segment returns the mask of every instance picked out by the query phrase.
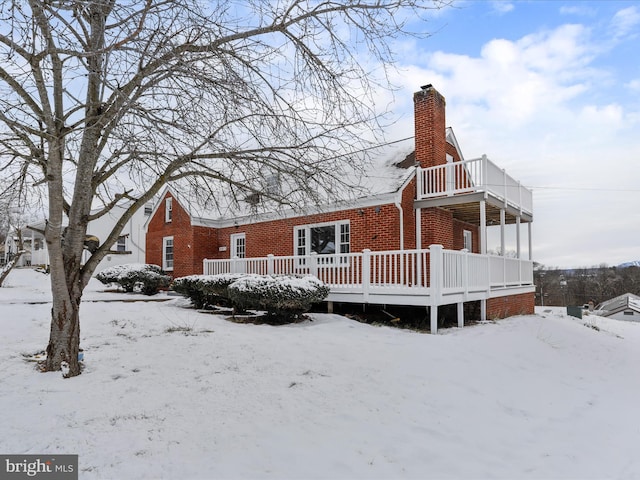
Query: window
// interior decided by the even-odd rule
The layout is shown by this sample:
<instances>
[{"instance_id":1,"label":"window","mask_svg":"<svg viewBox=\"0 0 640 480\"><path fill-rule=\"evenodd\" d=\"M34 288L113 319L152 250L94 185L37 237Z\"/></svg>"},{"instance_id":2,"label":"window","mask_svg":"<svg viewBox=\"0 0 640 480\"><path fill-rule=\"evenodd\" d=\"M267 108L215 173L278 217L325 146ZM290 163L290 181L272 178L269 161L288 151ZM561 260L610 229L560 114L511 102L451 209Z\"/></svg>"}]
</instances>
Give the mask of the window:
<instances>
[{"instance_id":1,"label":"window","mask_svg":"<svg viewBox=\"0 0 640 480\"><path fill-rule=\"evenodd\" d=\"M163 237L163 270L168 271L173 270L174 260L174 242L173 237Z\"/></svg>"},{"instance_id":2,"label":"window","mask_svg":"<svg viewBox=\"0 0 640 480\"><path fill-rule=\"evenodd\" d=\"M172 199L173 198L169 197L165 199L165 222L169 224L172 220Z\"/></svg>"},{"instance_id":3,"label":"window","mask_svg":"<svg viewBox=\"0 0 640 480\"><path fill-rule=\"evenodd\" d=\"M126 245L126 236L122 235L124 236L119 236L117 241L116 244L116 251L120 252L124 252L127 250Z\"/></svg>"},{"instance_id":4,"label":"window","mask_svg":"<svg viewBox=\"0 0 640 480\"><path fill-rule=\"evenodd\" d=\"M153 210L153 205L149 203L146 203L144 207L144 215L146 216L150 216Z\"/></svg>"},{"instance_id":5,"label":"window","mask_svg":"<svg viewBox=\"0 0 640 480\"><path fill-rule=\"evenodd\" d=\"M246 238L244 233L239 234L232 234L230 238L231 248L231 258L246 258Z\"/></svg>"},{"instance_id":6,"label":"window","mask_svg":"<svg viewBox=\"0 0 640 480\"><path fill-rule=\"evenodd\" d=\"M473 251L472 236L472 232L468 230L463 230L463 248L471 252Z\"/></svg>"},{"instance_id":7,"label":"window","mask_svg":"<svg viewBox=\"0 0 640 480\"><path fill-rule=\"evenodd\" d=\"M265 177L265 192L269 194L276 195L280 193L280 183L279 179L278 174L270 174Z\"/></svg>"},{"instance_id":8,"label":"window","mask_svg":"<svg viewBox=\"0 0 640 480\"><path fill-rule=\"evenodd\" d=\"M350 253L350 224L347 222L339 222L337 223L311 225L296 227L294 231L295 247L296 256L308 255L314 252L321 255L329 255L339 253Z\"/></svg>"},{"instance_id":9,"label":"window","mask_svg":"<svg viewBox=\"0 0 640 480\"><path fill-rule=\"evenodd\" d=\"M632 311L624 311L624 315L629 315L633 316L634 314L634 312Z\"/></svg>"}]
</instances>

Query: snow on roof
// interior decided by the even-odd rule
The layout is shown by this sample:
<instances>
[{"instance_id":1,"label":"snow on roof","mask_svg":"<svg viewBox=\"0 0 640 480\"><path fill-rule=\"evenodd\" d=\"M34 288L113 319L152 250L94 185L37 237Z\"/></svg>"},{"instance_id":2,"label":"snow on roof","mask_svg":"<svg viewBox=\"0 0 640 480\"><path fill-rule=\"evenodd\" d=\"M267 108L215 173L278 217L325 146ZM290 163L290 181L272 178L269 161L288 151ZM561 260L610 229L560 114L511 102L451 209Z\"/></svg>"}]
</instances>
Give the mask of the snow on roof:
<instances>
[{"instance_id":1,"label":"snow on roof","mask_svg":"<svg viewBox=\"0 0 640 480\"><path fill-rule=\"evenodd\" d=\"M389 198L398 192L412 177L416 166L413 155L415 149L413 136L403 139L383 144L361 151L362 157L350 161L346 157L344 164L344 176L353 188L335 192L335 198L328 198L321 204L301 206L300 210L295 212L291 209L284 209L272 201L260 201L257 206L244 201L235 201L231 198L217 198L215 208L207 207L174 185L167 188L190 215L193 225L218 226L231 222L254 222L259 219L264 220L311 213L336 210L393 201ZM365 155L369 164L363 176L361 170L355 167L365 161ZM166 192L160 198L164 198Z\"/></svg>"},{"instance_id":2,"label":"snow on roof","mask_svg":"<svg viewBox=\"0 0 640 480\"><path fill-rule=\"evenodd\" d=\"M629 308L640 311L640 296L630 293L627 293L601 303L596 310L604 311L603 316L607 316Z\"/></svg>"}]
</instances>

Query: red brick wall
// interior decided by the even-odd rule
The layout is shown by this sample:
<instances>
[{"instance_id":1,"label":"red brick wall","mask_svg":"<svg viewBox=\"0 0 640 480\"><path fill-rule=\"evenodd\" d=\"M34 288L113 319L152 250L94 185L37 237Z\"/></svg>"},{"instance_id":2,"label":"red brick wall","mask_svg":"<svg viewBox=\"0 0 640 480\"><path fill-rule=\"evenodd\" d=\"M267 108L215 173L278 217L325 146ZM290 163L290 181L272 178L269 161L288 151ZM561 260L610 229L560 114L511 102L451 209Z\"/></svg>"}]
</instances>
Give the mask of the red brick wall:
<instances>
[{"instance_id":1,"label":"red brick wall","mask_svg":"<svg viewBox=\"0 0 640 480\"><path fill-rule=\"evenodd\" d=\"M527 293L525 294L513 295L488 299L487 302L487 319L500 319L515 315L534 314L535 294L533 293Z\"/></svg>"},{"instance_id":2,"label":"red brick wall","mask_svg":"<svg viewBox=\"0 0 640 480\"><path fill-rule=\"evenodd\" d=\"M444 97L431 86L414 94L415 149L416 155L416 161L424 168L446 163L447 144L446 139L446 122L445 111L446 103Z\"/></svg>"},{"instance_id":3,"label":"red brick wall","mask_svg":"<svg viewBox=\"0 0 640 480\"><path fill-rule=\"evenodd\" d=\"M433 244L443 245L445 249L454 249L454 241L453 216L452 212L439 208L428 208L421 211L422 248L427 248Z\"/></svg>"},{"instance_id":4,"label":"red brick wall","mask_svg":"<svg viewBox=\"0 0 640 480\"><path fill-rule=\"evenodd\" d=\"M220 246L227 246L227 250L218 254L216 258L229 258L231 252L230 239L231 234L245 233L246 239L246 257L261 257L271 254L282 256L289 256L294 254L294 227L304 225L334 222L348 220L350 224L350 248L352 252L359 252L366 248L373 250L392 250L399 249L400 223L399 211L394 204L387 204L376 207L369 207L361 209L352 209L293 218L261 222L220 229L218 236ZM405 239L414 232L406 232L406 215L413 217L412 206L409 211L405 211Z\"/></svg>"},{"instance_id":5,"label":"red brick wall","mask_svg":"<svg viewBox=\"0 0 640 480\"><path fill-rule=\"evenodd\" d=\"M218 247L216 230L204 227L192 226L189 215L171 194L167 193L149 223L146 238L145 262L163 266L163 238L173 236L174 242L174 264L173 271L169 272L174 278L196 273L202 273L202 258L213 258L217 252ZM168 196L172 198L172 222L165 222L165 200Z\"/></svg>"}]
</instances>

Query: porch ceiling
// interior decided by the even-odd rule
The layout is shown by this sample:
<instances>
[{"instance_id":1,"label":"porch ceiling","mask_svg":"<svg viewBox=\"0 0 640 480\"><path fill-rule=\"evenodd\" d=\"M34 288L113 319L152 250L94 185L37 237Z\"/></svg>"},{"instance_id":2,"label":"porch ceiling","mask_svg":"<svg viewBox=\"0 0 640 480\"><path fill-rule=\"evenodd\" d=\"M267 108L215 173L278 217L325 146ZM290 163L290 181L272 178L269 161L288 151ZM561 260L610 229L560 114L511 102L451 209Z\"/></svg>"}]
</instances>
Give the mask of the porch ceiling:
<instances>
[{"instance_id":1,"label":"porch ceiling","mask_svg":"<svg viewBox=\"0 0 640 480\"><path fill-rule=\"evenodd\" d=\"M450 197L444 197L426 200L421 200L414 202L414 208L423 208L438 207L452 212L454 218L474 225L480 225L480 200L486 200L486 217L487 225L500 225L500 209L505 209L505 224L516 224L517 215L520 213L515 207L509 205L505 208L504 203L490 194L485 197L485 193L473 193L464 195L457 195ZM520 217L522 223L528 223L533 221L533 216L525 212L521 212Z\"/></svg>"}]
</instances>

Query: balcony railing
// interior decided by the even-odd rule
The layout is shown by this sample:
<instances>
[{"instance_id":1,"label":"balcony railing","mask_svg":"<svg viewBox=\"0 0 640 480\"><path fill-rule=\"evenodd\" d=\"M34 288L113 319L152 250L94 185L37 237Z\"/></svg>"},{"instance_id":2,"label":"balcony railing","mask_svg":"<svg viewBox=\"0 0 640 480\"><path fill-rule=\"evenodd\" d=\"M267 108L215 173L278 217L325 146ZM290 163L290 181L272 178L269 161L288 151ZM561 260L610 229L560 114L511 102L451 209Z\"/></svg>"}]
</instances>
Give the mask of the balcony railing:
<instances>
[{"instance_id":1,"label":"balcony railing","mask_svg":"<svg viewBox=\"0 0 640 480\"><path fill-rule=\"evenodd\" d=\"M442 249L441 245L432 245L429 249L415 250L377 251L365 250L359 253L337 254L333 255L279 256L270 255L259 258L238 258L219 260L204 259L202 272L206 275L233 273L314 275L331 287L330 300L344 294L352 295L353 302L374 303L384 295L384 303L406 304L407 297L412 297L412 304L441 305L466 300L471 293L476 293L474 299L490 298L491 291L533 286L533 261Z\"/></svg>"},{"instance_id":2,"label":"balcony railing","mask_svg":"<svg viewBox=\"0 0 640 480\"><path fill-rule=\"evenodd\" d=\"M418 186L417 199L420 200L457 195L467 193L488 192L505 203L527 213L533 213L533 196L531 190L526 188L491 161L484 156L477 159L455 162L419 170L418 175Z\"/></svg>"}]
</instances>

